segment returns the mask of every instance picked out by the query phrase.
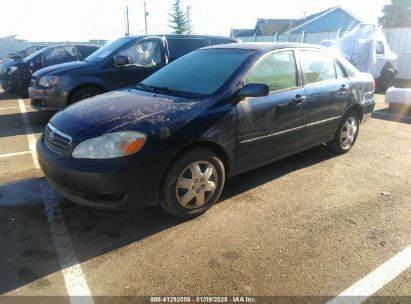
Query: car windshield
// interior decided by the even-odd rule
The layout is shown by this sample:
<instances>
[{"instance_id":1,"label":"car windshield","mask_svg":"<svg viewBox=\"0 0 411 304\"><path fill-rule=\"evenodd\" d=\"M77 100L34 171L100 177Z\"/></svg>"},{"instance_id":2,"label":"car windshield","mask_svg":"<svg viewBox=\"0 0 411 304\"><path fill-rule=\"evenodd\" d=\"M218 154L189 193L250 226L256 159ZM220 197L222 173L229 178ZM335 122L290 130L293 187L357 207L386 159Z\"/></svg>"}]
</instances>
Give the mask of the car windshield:
<instances>
[{"instance_id":1,"label":"car windshield","mask_svg":"<svg viewBox=\"0 0 411 304\"><path fill-rule=\"evenodd\" d=\"M123 37L110 42L88 56L85 60L85 61L90 62L99 62L103 60L112 54L112 53L125 44L130 41L130 37Z\"/></svg>"},{"instance_id":2,"label":"car windshield","mask_svg":"<svg viewBox=\"0 0 411 304\"><path fill-rule=\"evenodd\" d=\"M225 82L253 52L249 50L221 49L207 49L192 52L174 61L149 77L142 82L143 86L161 89L168 92L175 91L205 95L211 94L218 90Z\"/></svg>"},{"instance_id":3,"label":"car windshield","mask_svg":"<svg viewBox=\"0 0 411 304\"><path fill-rule=\"evenodd\" d=\"M28 62L32 60L32 59L48 50L50 48L44 47L46 48L43 48L35 52L28 56L23 59L24 62Z\"/></svg>"}]
</instances>

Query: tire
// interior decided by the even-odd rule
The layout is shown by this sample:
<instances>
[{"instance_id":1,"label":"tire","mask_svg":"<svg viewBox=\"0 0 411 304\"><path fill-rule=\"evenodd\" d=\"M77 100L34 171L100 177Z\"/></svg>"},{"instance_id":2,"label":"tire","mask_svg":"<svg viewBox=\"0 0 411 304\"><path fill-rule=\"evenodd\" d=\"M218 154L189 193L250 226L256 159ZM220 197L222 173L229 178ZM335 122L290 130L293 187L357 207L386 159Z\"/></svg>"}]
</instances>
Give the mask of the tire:
<instances>
[{"instance_id":1,"label":"tire","mask_svg":"<svg viewBox=\"0 0 411 304\"><path fill-rule=\"evenodd\" d=\"M18 86L18 88L17 93L23 98L27 98L29 97L28 90L29 85L26 84L28 83L23 83Z\"/></svg>"},{"instance_id":2,"label":"tire","mask_svg":"<svg viewBox=\"0 0 411 304\"><path fill-rule=\"evenodd\" d=\"M225 170L224 165L220 158L212 151L205 149L193 149L183 154L174 160L165 174L161 188L160 199L160 205L165 211L174 216L180 218L192 218L200 215L206 212L220 197L225 181ZM181 181L178 187L178 180ZM198 174L197 179L194 174ZM200 201L203 197L203 202Z\"/></svg>"},{"instance_id":3,"label":"tire","mask_svg":"<svg viewBox=\"0 0 411 304\"><path fill-rule=\"evenodd\" d=\"M349 111L344 117L341 121L339 126L335 134L334 139L327 144L328 149L332 152L338 154L342 154L346 153L353 147L355 143L359 133L360 121L358 113L355 111ZM344 136L345 133L348 136Z\"/></svg>"},{"instance_id":4,"label":"tire","mask_svg":"<svg viewBox=\"0 0 411 304\"><path fill-rule=\"evenodd\" d=\"M378 83L378 91L382 93L385 93L390 87L394 86L395 82L395 73L394 69L390 68L386 68L381 74Z\"/></svg>"},{"instance_id":5,"label":"tire","mask_svg":"<svg viewBox=\"0 0 411 304\"><path fill-rule=\"evenodd\" d=\"M101 89L96 87L89 86L87 87L83 87L75 90L71 95L69 100L69 104L71 104L82 100L88 98L104 93L105 92Z\"/></svg>"}]
</instances>

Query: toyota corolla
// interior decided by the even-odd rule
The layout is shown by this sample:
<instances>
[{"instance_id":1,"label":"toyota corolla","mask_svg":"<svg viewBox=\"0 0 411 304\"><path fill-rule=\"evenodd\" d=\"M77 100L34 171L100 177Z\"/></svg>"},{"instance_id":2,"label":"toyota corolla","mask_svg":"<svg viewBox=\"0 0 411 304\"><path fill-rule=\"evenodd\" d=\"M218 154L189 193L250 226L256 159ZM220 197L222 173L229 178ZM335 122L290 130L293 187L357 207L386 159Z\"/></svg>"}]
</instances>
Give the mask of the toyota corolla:
<instances>
[{"instance_id":1,"label":"toyota corolla","mask_svg":"<svg viewBox=\"0 0 411 304\"><path fill-rule=\"evenodd\" d=\"M134 87L100 95L73 105L55 115L50 121L37 145L38 158L44 173L55 190L68 199L79 204L112 208L158 204L174 216L187 218L199 215L211 207L219 198L227 178L324 143L334 153L345 153L352 148L357 139L361 124L369 118L374 108L373 92L375 84L371 75L358 72L348 61L322 48L311 45L242 43L203 48L183 56L152 75Z\"/></svg>"}]
</instances>

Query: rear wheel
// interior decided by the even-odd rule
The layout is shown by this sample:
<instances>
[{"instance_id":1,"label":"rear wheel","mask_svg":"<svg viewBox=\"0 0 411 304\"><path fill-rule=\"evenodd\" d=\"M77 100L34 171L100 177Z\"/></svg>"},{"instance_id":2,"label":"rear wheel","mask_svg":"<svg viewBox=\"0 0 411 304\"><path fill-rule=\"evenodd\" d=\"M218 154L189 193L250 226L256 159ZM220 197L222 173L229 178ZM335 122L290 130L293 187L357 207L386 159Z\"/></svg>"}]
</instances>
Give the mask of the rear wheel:
<instances>
[{"instance_id":1,"label":"rear wheel","mask_svg":"<svg viewBox=\"0 0 411 304\"><path fill-rule=\"evenodd\" d=\"M225 169L223 164L219 157L210 150L202 149L195 149L185 153L179 157L171 164L170 168L166 174L162 186L160 204L167 212L174 216L181 218L191 218L199 215L205 212L217 201L221 194L225 181Z\"/></svg>"},{"instance_id":2,"label":"rear wheel","mask_svg":"<svg viewBox=\"0 0 411 304\"><path fill-rule=\"evenodd\" d=\"M103 93L105 92L101 89L96 87L92 87L90 86L88 87L84 87L77 89L72 93L70 98L69 103L70 104L98 95Z\"/></svg>"},{"instance_id":3,"label":"rear wheel","mask_svg":"<svg viewBox=\"0 0 411 304\"><path fill-rule=\"evenodd\" d=\"M331 142L327 143L327 145L330 151L338 154L342 154L348 152L352 148L355 143L359 133L359 126L360 122L358 114L354 111L350 111L345 115L340 124L337 130L334 138Z\"/></svg>"}]
</instances>

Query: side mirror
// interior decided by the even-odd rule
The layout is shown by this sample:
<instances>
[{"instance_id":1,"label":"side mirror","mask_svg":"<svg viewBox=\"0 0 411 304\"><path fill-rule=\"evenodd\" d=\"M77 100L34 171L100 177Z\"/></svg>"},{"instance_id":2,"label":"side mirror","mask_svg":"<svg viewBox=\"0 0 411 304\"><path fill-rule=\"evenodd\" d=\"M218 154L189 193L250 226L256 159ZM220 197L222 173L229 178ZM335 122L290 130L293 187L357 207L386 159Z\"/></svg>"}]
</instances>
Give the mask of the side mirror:
<instances>
[{"instance_id":1,"label":"side mirror","mask_svg":"<svg viewBox=\"0 0 411 304\"><path fill-rule=\"evenodd\" d=\"M242 88L237 91L237 96L242 98L245 97L258 97L267 96L269 93L269 86L265 84L259 83L252 83L250 84L244 85Z\"/></svg>"},{"instance_id":2,"label":"side mirror","mask_svg":"<svg viewBox=\"0 0 411 304\"><path fill-rule=\"evenodd\" d=\"M118 55L114 57L114 62L115 66L119 67L124 66L130 64L130 58L127 56Z\"/></svg>"}]
</instances>

